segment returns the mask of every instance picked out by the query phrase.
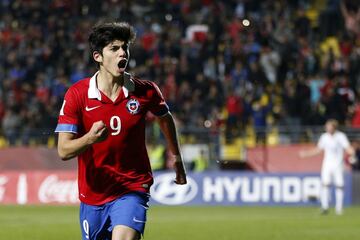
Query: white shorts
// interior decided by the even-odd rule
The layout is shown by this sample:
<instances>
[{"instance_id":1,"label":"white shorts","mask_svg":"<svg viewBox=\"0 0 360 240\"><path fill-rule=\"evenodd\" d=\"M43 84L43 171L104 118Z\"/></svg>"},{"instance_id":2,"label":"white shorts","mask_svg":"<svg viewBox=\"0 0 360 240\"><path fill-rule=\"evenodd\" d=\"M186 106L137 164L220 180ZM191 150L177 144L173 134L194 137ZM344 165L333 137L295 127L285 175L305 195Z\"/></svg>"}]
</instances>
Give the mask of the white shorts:
<instances>
[{"instance_id":1,"label":"white shorts","mask_svg":"<svg viewBox=\"0 0 360 240\"><path fill-rule=\"evenodd\" d=\"M329 185L333 184L337 187L343 187L344 185L344 172L342 167L323 167L321 173L321 180L323 185Z\"/></svg>"}]
</instances>

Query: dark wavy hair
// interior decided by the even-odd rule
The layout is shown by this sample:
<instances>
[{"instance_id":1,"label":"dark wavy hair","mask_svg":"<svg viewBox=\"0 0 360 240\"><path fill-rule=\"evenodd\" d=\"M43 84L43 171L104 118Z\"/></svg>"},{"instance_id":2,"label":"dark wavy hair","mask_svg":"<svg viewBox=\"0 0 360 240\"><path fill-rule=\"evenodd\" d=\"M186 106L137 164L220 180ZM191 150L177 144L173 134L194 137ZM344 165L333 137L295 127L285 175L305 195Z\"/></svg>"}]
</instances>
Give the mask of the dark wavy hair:
<instances>
[{"instance_id":1,"label":"dark wavy hair","mask_svg":"<svg viewBox=\"0 0 360 240\"><path fill-rule=\"evenodd\" d=\"M102 49L110 43L116 40L124 41L126 43L133 43L136 37L136 34L133 27L129 23L125 22L106 22L104 23L98 23L93 27L88 39L89 44L90 48L91 54L96 51L102 54Z\"/></svg>"}]
</instances>

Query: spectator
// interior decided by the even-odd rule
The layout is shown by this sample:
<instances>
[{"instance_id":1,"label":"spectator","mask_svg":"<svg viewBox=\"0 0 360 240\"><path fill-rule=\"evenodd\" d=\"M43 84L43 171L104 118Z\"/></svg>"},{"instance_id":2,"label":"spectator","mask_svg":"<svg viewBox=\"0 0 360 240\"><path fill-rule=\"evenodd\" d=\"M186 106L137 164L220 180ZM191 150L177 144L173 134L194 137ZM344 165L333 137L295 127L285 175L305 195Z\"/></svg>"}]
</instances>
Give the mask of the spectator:
<instances>
[{"instance_id":1,"label":"spectator","mask_svg":"<svg viewBox=\"0 0 360 240\"><path fill-rule=\"evenodd\" d=\"M360 128L360 103L357 101L355 105L353 110L353 114L351 124L352 127L356 128Z\"/></svg>"},{"instance_id":2,"label":"spectator","mask_svg":"<svg viewBox=\"0 0 360 240\"><path fill-rule=\"evenodd\" d=\"M263 46L260 56L260 62L261 66L267 77L267 78L271 84L276 84L277 80L277 75L278 67L280 63L280 57L278 52L273 50L270 46L266 44L266 45Z\"/></svg>"},{"instance_id":3,"label":"spectator","mask_svg":"<svg viewBox=\"0 0 360 240\"><path fill-rule=\"evenodd\" d=\"M299 140L299 132L301 124L302 111L301 111L300 107L302 104L302 99L294 81L288 80L285 83L285 90L282 98L284 106L283 107L285 116L284 119L284 125L286 126L292 137L291 138L296 142L300 141Z\"/></svg>"},{"instance_id":4,"label":"spectator","mask_svg":"<svg viewBox=\"0 0 360 240\"><path fill-rule=\"evenodd\" d=\"M266 104L264 104L259 100L255 100L252 105L251 114L256 135L256 142L259 143L265 144L266 142L266 134L267 128L266 130L267 124L267 116L271 109L271 107L270 103Z\"/></svg>"},{"instance_id":5,"label":"spectator","mask_svg":"<svg viewBox=\"0 0 360 240\"><path fill-rule=\"evenodd\" d=\"M21 120L20 116L16 111L14 108L10 108L5 111L5 114L2 121L2 127L5 137L7 138L10 145L15 145L18 138L20 134L19 135L21 124Z\"/></svg>"},{"instance_id":6,"label":"spectator","mask_svg":"<svg viewBox=\"0 0 360 240\"><path fill-rule=\"evenodd\" d=\"M1 48L0 63L0 115L2 131L13 142L22 136L25 144L30 143L34 128L53 128L53 117L60 107L64 92L68 86L87 74L84 69L94 72L87 48L84 35L95 22L109 16L130 22L137 29L138 39L132 47L132 55L129 63L130 71L139 76L156 82L167 97L170 108L181 126L204 128L204 121L213 118L212 113L230 111L226 134L233 131L236 137L243 133L234 129L247 125L259 127L267 125L266 116L274 116L275 124L291 123L295 115L296 121L305 124L322 124L325 118L334 117L345 123L350 114L349 109L354 108L354 98L358 97L360 70L359 19L359 3L348 0L327 0L324 9L312 1L261 1L204 1L193 3L189 1L162 1L158 3L149 1L100 1L52 1L46 2L38 0L29 1L19 0L0 4L0 44ZM22 124L13 128L18 133L9 133L5 126L10 125L9 118L21 119ZM287 79L294 79L295 93L284 86ZM271 106L255 103L264 95L268 95L268 102ZM300 103L301 114L293 112L291 105L297 108ZM269 86L273 89L273 93L268 93ZM326 81L320 76L330 76Z\"/></svg>"},{"instance_id":7,"label":"spectator","mask_svg":"<svg viewBox=\"0 0 360 240\"><path fill-rule=\"evenodd\" d=\"M241 116L242 118L243 109L242 100L239 95L234 92L231 92L227 98L226 103L226 108L228 116L227 118L226 125L226 133L227 139L230 139L237 135L238 135L238 131L240 130L240 125L239 127Z\"/></svg>"},{"instance_id":8,"label":"spectator","mask_svg":"<svg viewBox=\"0 0 360 240\"><path fill-rule=\"evenodd\" d=\"M343 15L344 20L346 29L350 35L357 36L360 32L360 10L356 3L354 3L350 1L341 1L340 6L342 15Z\"/></svg>"}]
</instances>

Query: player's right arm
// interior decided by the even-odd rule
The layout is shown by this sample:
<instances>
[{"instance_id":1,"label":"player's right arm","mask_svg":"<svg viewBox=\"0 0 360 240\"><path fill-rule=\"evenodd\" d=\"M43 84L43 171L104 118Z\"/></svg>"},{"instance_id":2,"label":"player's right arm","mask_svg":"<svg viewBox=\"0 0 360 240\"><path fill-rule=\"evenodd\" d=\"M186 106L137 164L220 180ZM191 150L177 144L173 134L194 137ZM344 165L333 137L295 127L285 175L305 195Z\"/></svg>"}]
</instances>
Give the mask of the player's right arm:
<instances>
[{"instance_id":1,"label":"player's right arm","mask_svg":"<svg viewBox=\"0 0 360 240\"><path fill-rule=\"evenodd\" d=\"M324 151L323 150L317 147L314 147L314 148L306 150L303 150L299 152L299 154L301 158L305 158L315 156L320 154Z\"/></svg>"},{"instance_id":2,"label":"player's right arm","mask_svg":"<svg viewBox=\"0 0 360 240\"><path fill-rule=\"evenodd\" d=\"M312 157L321 154L323 152L324 146L325 142L324 144L325 138L322 134L317 144L317 146L310 149L300 151L299 154L300 157L303 158Z\"/></svg>"},{"instance_id":3,"label":"player's right arm","mask_svg":"<svg viewBox=\"0 0 360 240\"><path fill-rule=\"evenodd\" d=\"M103 121L98 121L93 124L89 132L79 138L76 138L76 134L68 132L60 132L58 140L58 154L62 160L68 160L77 156L84 151L90 146L95 143L103 141L107 135L107 130L106 126Z\"/></svg>"},{"instance_id":4,"label":"player's right arm","mask_svg":"<svg viewBox=\"0 0 360 240\"><path fill-rule=\"evenodd\" d=\"M105 139L107 135L107 129L104 122L100 121L93 123L91 129L86 133L79 137L78 132L79 128L81 128L81 111L84 107L81 103L81 95L77 89L72 87L65 93L64 101L59 115L58 124L55 130L55 132L59 133L58 142L58 153L61 159L68 160L79 155L94 143L99 142Z\"/></svg>"}]
</instances>

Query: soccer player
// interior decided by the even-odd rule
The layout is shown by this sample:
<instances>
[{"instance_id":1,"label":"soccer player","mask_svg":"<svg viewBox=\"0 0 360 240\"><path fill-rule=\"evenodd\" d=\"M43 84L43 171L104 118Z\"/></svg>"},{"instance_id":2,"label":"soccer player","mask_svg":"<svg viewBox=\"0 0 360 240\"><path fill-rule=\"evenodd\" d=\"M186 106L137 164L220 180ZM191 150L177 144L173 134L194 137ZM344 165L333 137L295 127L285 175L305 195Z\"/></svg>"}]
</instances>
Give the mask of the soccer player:
<instances>
[{"instance_id":1,"label":"soccer player","mask_svg":"<svg viewBox=\"0 0 360 240\"><path fill-rule=\"evenodd\" d=\"M356 161L355 152L352 146L351 146L347 137L343 132L337 130L338 122L332 118L325 123L325 132L321 136L316 147L312 149L299 152L301 157L308 157L317 155L324 152L324 157L322 165L321 174L322 187L321 196L321 206L323 215L328 213L329 204L330 186L333 182L336 188L335 193L335 199L336 203L335 206L336 214L341 215L343 211L344 185L344 151L349 155L353 162Z\"/></svg>"},{"instance_id":2,"label":"soccer player","mask_svg":"<svg viewBox=\"0 0 360 240\"><path fill-rule=\"evenodd\" d=\"M149 189L153 182L153 178L145 144L145 115L149 111L156 115L169 147L174 156L174 168L176 173L175 184L186 184L186 173L180 152L174 120L159 89L153 82L137 79L125 71L129 58L129 47L136 37L132 26L123 22L112 22L95 25L89 37L89 43L92 56L100 69L92 77L81 80L69 88L64 98L55 132L59 132L58 145L58 154L64 161L78 156L78 183L80 204L80 222L83 240L134 240L140 239L144 231L149 197Z\"/></svg>"}]
</instances>

